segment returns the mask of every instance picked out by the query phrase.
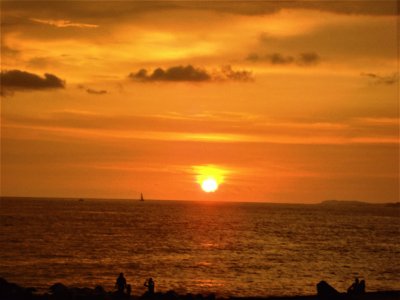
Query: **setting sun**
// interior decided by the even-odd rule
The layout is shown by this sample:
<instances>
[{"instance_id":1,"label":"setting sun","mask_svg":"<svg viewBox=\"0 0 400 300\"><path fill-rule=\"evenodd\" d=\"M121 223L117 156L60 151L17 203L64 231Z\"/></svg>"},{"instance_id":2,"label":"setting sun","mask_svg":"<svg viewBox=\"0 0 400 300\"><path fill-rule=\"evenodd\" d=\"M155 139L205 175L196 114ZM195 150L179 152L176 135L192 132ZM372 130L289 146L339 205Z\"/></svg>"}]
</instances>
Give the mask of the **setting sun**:
<instances>
[{"instance_id":1,"label":"setting sun","mask_svg":"<svg viewBox=\"0 0 400 300\"><path fill-rule=\"evenodd\" d=\"M213 165L203 165L193 166L192 169L196 177L196 181L200 186L203 191L207 193L214 192L219 188L219 185L225 182L226 177L231 171L224 167Z\"/></svg>"},{"instance_id":2,"label":"setting sun","mask_svg":"<svg viewBox=\"0 0 400 300\"><path fill-rule=\"evenodd\" d=\"M204 191L208 193L210 192L214 192L218 189L218 185L217 181L213 178L208 178L202 182L201 186Z\"/></svg>"}]
</instances>

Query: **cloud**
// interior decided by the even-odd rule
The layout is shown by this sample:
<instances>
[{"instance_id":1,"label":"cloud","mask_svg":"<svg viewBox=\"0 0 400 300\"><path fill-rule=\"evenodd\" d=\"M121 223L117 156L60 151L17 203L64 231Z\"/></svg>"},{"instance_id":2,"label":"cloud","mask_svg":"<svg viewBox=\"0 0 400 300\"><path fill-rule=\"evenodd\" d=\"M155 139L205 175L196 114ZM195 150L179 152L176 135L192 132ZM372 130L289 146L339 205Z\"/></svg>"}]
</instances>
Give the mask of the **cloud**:
<instances>
[{"instance_id":1,"label":"cloud","mask_svg":"<svg viewBox=\"0 0 400 300\"><path fill-rule=\"evenodd\" d=\"M370 78L373 83L373 84L380 85L392 85L398 83L399 78L399 74L398 73L394 73L390 75L383 76L373 73L361 73L361 77L362 76Z\"/></svg>"},{"instance_id":2,"label":"cloud","mask_svg":"<svg viewBox=\"0 0 400 300\"><path fill-rule=\"evenodd\" d=\"M151 74L147 69L142 69L135 73L130 73L128 77L136 81L149 82L159 81L194 82L217 81L223 81L227 80L238 81L248 81L252 80L251 72L243 70L241 71L234 71L231 66L223 66L220 70L210 73L203 69L194 67L191 64L186 66L176 66L165 69L159 68L155 69Z\"/></svg>"},{"instance_id":3,"label":"cloud","mask_svg":"<svg viewBox=\"0 0 400 300\"><path fill-rule=\"evenodd\" d=\"M214 75L214 79L224 80L243 81L253 81L252 73L246 70L234 71L230 65L229 65L222 67L221 70Z\"/></svg>"},{"instance_id":4,"label":"cloud","mask_svg":"<svg viewBox=\"0 0 400 300\"><path fill-rule=\"evenodd\" d=\"M303 9L332 12L338 14L361 15L397 15L397 1L393 0L383 1L379 0L361 1L341 1L322 0L318 1L235 1L233 5L231 1L118 1L120 2L108 1L104 2L99 5L93 5L93 1L75 1L73 5L68 1L53 1L41 6L37 5L36 1L25 1L24 5L18 5L18 2L12 1L5 1L2 4L5 10L12 10L17 12L28 11L33 15L38 16L57 16L66 18L72 15L77 18L84 19L110 19L111 14L113 18L120 19L130 19L138 15L152 12L178 10L201 10L243 15L267 15L272 14L284 9L292 9L290 10Z\"/></svg>"},{"instance_id":5,"label":"cloud","mask_svg":"<svg viewBox=\"0 0 400 300\"><path fill-rule=\"evenodd\" d=\"M397 11L396 0L381 1L377 0L363 1L351 1L347 2L341 1L321 0L319 1L235 1L235 5L233 5L228 1L215 1L205 2L199 5L194 1L183 1L185 6L191 5L198 9L221 11L228 13L244 15L265 15L272 14L284 9L289 9L293 10L298 9L304 9L330 12L338 14L357 15L396 15Z\"/></svg>"},{"instance_id":6,"label":"cloud","mask_svg":"<svg viewBox=\"0 0 400 300\"><path fill-rule=\"evenodd\" d=\"M85 90L87 93L95 95L103 95L108 93L108 91L106 90L100 90L87 87L83 86L85 85L80 84L76 87L78 87L78 89Z\"/></svg>"},{"instance_id":7,"label":"cloud","mask_svg":"<svg viewBox=\"0 0 400 300\"><path fill-rule=\"evenodd\" d=\"M279 53L274 53L266 55L263 56L256 53L253 53L248 55L247 60L254 62L260 62L264 61L268 62L272 64L288 64L293 62L294 58L291 56L285 56Z\"/></svg>"},{"instance_id":8,"label":"cloud","mask_svg":"<svg viewBox=\"0 0 400 300\"><path fill-rule=\"evenodd\" d=\"M313 52L309 52L307 53L301 53L297 59L297 63L301 65L305 65L306 66L310 65L314 65L318 63L320 59L319 55Z\"/></svg>"},{"instance_id":9,"label":"cloud","mask_svg":"<svg viewBox=\"0 0 400 300\"><path fill-rule=\"evenodd\" d=\"M87 28L96 28L99 26L94 24L79 23L75 23L68 20L59 19L61 20L44 19L32 18L29 20L33 21L37 23L49 25L54 26L60 28L70 27Z\"/></svg>"},{"instance_id":10,"label":"cloud","mask_svg":"<svg viewBox=\"0 0 400 300\"><path fill-rule=\"evenodd\" d=\"M61 88L65 88L65 82L53 74L45 73L43 78L35 74L23 71L17 70L10 70L8 71L2 71L0 76L1 86L1 94L4 95L11 94L15 91L22 90L40 90Z\"/></svg>"},{"instance_id":11,"label":"cloud","mask_svg":"<svg viewBox=\"0 0 400 300\"><path fill-rule=\"evenodd\" d=\"M86 92L90 94L101 95L109 93L105 90L96 90L88 88L87 90L86 88Z\"/></svg>"},{"instance_id":12,"label":"cloud","mask_svg":"<svg viewBox=\"0 0 400 300\"><path fill-rule=\"evenodd\" d=\"M2 44L1 47L2 55L9 56L16 56L20 54L20 51L16 49L11 48L4 44Z\"/></svg>"},{"instance_id":13,"label":"cloud","mask_svg":"<svg viewBox=\"0 0 400 300\"><path fill-rule=\"evenodd\" d=\"M309 144L332 145L357 144L387 144L398 145L399 141L398 128L399 118L381 118L377 117L369 118L344 118L343 120L330 122L325 120L320 122L312 118L306 119L292 119L266 118L262 115L241 115L228 113L224 114L210 112L206 114L158 114L142 115L102 113L90 111L70 110L63 110L49 112L44 114L24 116L10 113L2 117L3 127L13 130L18 129L25 129L26 136L31 136L31 131L39 131L71 139L86 139L112 141L131 139L136 140L179 141L221 143L248 143L291 144L305 145ZM24 138L24 136L18 135L12 138ZM41 139L47 135L37 137ZM203 126L206 121L208 126Z\"/></svg>"},{"instance_id":14,"label":"cloud","mask_svg":"<svg viewBox=\"0 0 400 300\"><path fill-rule=\"evenodd\" d=\"M139 70L136 74L131 73L129 76L130 78L141 81L207 81L211 79L210 75L204 70L189 65L185 66L179 66L171 67L166 69L158 68L154 70L150 75L146 69Z\"/></svg>"},{"instance_id":15,"label":"cloud","mask_svg":"<svg viewBox=\"0 0 400 300\"><path fill-rule=\"evenodd\" d=\"M279 53L274 53L262 55L255 53L249 54L246 59L249 61L257 63L260 62L266 62L275 65L280 65L295 64L303 66L308 66L317 64L321 60L318 54L314 52L304 52L306 53L301 53L296 56L286 55Z\"/></svg>"}]
</instances>

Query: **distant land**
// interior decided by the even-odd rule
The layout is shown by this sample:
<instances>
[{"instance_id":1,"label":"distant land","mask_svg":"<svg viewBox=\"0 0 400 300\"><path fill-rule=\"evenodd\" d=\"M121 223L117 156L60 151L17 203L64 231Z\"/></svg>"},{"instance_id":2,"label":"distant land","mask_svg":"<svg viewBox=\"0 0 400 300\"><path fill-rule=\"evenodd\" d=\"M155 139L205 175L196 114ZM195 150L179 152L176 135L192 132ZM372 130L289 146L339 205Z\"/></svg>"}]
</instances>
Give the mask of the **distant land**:
<instances>
[{"instance_id":1,"label":"distant land","mask_svg":"<svg viewBox=\"0 0 400 300\"><path fill-rule=\"evenodd\" d=\"M319 205L330 206L360 206L375 205L393 207L400 207L400 202L382 203L376 203L366 202L354 200L326 200L319 203Z\"/></svg>"}]
</instances>

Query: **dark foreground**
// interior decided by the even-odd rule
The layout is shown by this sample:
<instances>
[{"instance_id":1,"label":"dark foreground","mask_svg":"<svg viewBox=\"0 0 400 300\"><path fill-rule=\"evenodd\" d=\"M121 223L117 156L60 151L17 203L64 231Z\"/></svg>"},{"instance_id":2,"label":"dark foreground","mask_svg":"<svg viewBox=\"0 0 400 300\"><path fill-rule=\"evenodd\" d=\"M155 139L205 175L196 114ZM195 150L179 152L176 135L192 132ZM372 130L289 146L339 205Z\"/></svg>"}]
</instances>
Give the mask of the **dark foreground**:
<instances>
[{"instance_id":1,"label":"dark foreground","mask_svg":"<svg viewBox=\"0 0 400 300\"><path fill-rule=\"evenodd\" d=\"M35 288L28 288L20 286L14 283L11 283L0 277L0 299L3 300L216 300L215 294L205 295L195 294L178 295L173 291L169 291L165 293L156 293L152 295L145 294L141 296L131 296L125 294L121 295L116 292L106 292L103 287L97 286L94 288L70 288L60 283L56 283L49 288L49 293L37 294ZM321 295L292 296L278 297L231 297L225 300L400 300L400 291L379 291L375 292L367 292L360 295L350 295L343 293Z\"/></svg>"}]
</instances>

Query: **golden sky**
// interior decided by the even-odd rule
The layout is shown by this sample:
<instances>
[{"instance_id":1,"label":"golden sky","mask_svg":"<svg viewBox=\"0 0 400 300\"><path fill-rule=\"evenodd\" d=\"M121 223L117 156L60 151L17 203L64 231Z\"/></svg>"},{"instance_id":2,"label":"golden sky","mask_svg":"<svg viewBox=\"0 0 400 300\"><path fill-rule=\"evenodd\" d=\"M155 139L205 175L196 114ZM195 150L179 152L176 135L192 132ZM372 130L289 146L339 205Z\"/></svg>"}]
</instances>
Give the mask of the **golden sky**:
<instances>
[{"instance_id":1,"label":"golden sky","mask_svg":"<svg viewBox=\"0 0 400 300\"><path fill-rule=\"evenodd\" d=\"M399 22L397 1L324 1L1 1L1 196L91 197L102 198L138 198L142 191L145 198L160 199L289 202L313 203L328 199L357 200L378 202L399 201ZM202 192L201 181L212 176L220 185L214 193Z\"/></svg>"}]
</instances>

